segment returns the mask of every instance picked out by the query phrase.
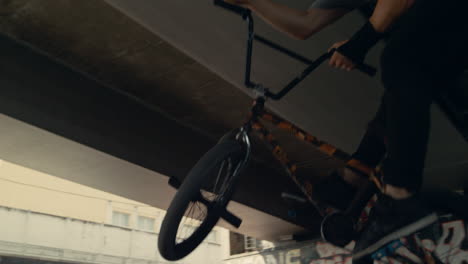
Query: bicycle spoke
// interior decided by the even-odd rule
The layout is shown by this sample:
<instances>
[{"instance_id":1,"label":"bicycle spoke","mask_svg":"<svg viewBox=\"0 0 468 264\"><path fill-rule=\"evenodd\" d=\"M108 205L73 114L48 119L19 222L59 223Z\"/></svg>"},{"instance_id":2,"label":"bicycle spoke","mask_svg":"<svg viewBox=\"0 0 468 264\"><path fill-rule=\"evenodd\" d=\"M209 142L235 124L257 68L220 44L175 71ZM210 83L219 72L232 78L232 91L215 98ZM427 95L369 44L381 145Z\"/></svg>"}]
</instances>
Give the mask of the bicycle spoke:
<instances>
[{"instance_id":1,"label":"bicycle spoke","mask_svg":"<svg viewBox=\"0 0 468 264\"><path fill-rule=\"evenodd\" d=\"M193 206L191 204L191 203L189 204L188 213L186 209L186 212L184 214L185 220L184 218L184 222L189 218L193 209Z\"/></svg>"},{"instance_id":2,"label":"bicycle spoke","mask_svg":"<svg viewBox=\"0 0 468 264\"><path fill-rule=\"evenodd\" d=\"M218 171L218 176L215 184L212 190L212 197L214 197L213 201L214 200L218 197L220 193L223 193L221 191L224 185L226 179L225 170L228 171L229 171L230 165L230 161L229 159L224 161L223 162Z\"/></svg>"},{"instance_id":3,"label":"bicycle spoke","mask_svg":"<svg viewBox=\"0 0 468 264\"><path fill-rule=\"evenodd\" d=\"M194 228L193 223L192 224L197 208L199 208L199 206L195 203L197 202L191 202L188 207L185 213L184 214L184 218L181 222L179 226L178 236L178 243L180 243L189 238L193 233L192 227L193 228Z\"/></svg>"},{"instance_id":4,"label":"bicycle spoke","mask_svg":"<svg viewBox=\"0 0 468 264\"><path fill-rule=\"evenodd\" d=\"M189 221L191 214L193 210L193 206L190 205L188 212L185 214L183 215L185 215L183 221L181 221L181 226L178 227L181 228L182 228L180 234L183 235L184 233L183 231L186 229L187 225L186 223Z\"/></svg>"},{"instance_id":5,"label":"bicycle spoke","mask_svg":"<svg viewBox=\"0 0 468 264\"><path fill-rule=\"evenodd\" d=\"M204 211L200 206L198 202L197 204L198 209L199 208L201 212L203 212L202 218L203 217L202 219L198 219L197 217L197 220L203 221L201 220L205 219L206 215L205 209Z\"/></svg>"},{"instance_id":6,"label":"bicycle spoke","mask_svg":"<svg viewBox=\"0 0 468 264\"><path fill-rule=\"evenodd\" d=\"M218 172L218 175L215 182L213 190L213 196L216 192L216 191L218 184L220 178L225 164L226 162L227 161L223 161Z\"/></svg>"},{"instance_id":7,"label":"bicycle spoke","mask_svg":"<svg viewBox=\"0 0 468 264\"><path fill-rule=\"evenodd\" d=\"M228 159L222 162L217 172L215 181L211 188L208 188L211 190L206 191L202 191L202 195L205 199L209 201L213 201L217 200L218 197L224 193L228 186L227 184L229 181L232 175L232 162L231 158L228 158Z\"/></svg>"},{"instance_id":8,"label":"bicycle spoke","mask_svg":"<svg viewBox=\"0 0 468 264\"><path fill-rule=\"evenodd\" d=\"M224 188L218 193L223 194L224 194L224 193L228 187L229 185L229 183L232 177L231 173L232 169L232 162L229 162L229 166L227 171L226 173L226 177L225 177L222 187Z\"/></svg>"},{"instance_id":9,"label":"bicycle spoke","mask_svg":"<svg viewBox=\"0 0 468 264\"><path fill-rule=\"evenodd\" d=\"M200 191L199 195L188 205L184 214L184 219L180 222L179 229L177 233L177 243L182 243L191 237L210 214L210 210L215 207L216 207L222 197L228 189L232 178L232 174L238 165L234 162L232 158L228 157L226 160L222 161L220 165L215 168L212 172L214 175L213 183L210 188Z\"/></svg>"}]
</instances>

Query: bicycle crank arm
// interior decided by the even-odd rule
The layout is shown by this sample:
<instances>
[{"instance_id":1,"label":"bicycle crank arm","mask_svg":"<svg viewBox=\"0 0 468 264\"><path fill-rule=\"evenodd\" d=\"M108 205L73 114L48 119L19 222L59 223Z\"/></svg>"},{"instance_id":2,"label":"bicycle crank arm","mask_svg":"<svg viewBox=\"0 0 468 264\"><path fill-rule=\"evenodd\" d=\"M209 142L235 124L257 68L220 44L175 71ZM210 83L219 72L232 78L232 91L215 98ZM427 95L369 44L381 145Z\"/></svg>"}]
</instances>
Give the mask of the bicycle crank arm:
<instances>
[{"instance_id":1,"label":"bicycle crank arm","mask_svg":"<svg viewBox=\"0 0 468 264\"><path fill-rule=\"evenodd\" d=\"M230 212L225 208L221 211L221 218L225 220L227 222L236 228L239 228L242 222L242 219L241 219L232 213Z\"/></svg>"},{"instance_id":2,"label":"bicycle crank arm","mask_svg":"<svg viewBox=\"0 0 468 264\"><path fill-rule=\"evenodd\" d=\"M237 228L239 228L242 222L242 219L241 219L232 213L227 210L226 208L221 208L219 214L220 212L220 217L233 226ZM170 177L168 183L169 185L175 189L177 189L180 187L181 183L178 179L174 177ZM200 202L206 206L208 207L213 205L212 204L212 203L202 197L201 193L197 198L194 199L194 203L196 201Z\"/></svg>"},{"instance_id":3,"label":"bicycle crank arm","mask_svg":"<svg viewBox=\"0 0 468 264\"><path fill-rule=\"evenodd\" d=\"M225 208L218 208L220 216L223 219L231 225L235 227L235 228L239 228L242 222L242 219L241 219L229 211ZM211 206L213 206L211 202L203 198L201 194L200 194L198 198L195 200L200 202L203 204L208 207Z\"/></svg>"}]
</instances>

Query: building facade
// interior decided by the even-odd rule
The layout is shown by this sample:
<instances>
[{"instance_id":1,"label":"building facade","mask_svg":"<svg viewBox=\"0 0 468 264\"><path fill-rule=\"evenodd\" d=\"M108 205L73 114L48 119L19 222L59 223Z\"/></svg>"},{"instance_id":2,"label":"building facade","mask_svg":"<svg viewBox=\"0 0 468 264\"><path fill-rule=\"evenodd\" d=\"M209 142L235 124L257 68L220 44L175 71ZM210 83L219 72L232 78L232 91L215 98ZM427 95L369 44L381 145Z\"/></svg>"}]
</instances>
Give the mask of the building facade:
<instances>
[{"instance_id":1,"label":"building facade","mask_svg":"<svg viewBox=\"0 0 468 264\"><path fill-rule=\"evenodd\" d=\"M157 239L160 225L165 213L164 211L150 206L58 178L4 161L0 161L0 218L2 222L0 226L0 256L4 259L18 258L77 263L167 263L157 252ZM229 256L229 231L216 227L197 250L177 263L220 263Z\"/></svg>"}]
</instances>

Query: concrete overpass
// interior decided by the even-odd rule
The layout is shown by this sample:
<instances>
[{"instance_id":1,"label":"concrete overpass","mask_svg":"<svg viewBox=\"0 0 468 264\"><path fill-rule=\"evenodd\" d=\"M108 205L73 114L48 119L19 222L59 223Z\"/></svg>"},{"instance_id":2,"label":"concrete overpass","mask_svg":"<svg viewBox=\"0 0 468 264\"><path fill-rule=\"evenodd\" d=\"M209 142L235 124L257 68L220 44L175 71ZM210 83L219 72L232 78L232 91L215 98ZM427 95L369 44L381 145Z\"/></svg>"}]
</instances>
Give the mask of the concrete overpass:
<instances>
[{"instance_id":1,"label":"concrete overpass","mask_svg":"<svg viewBox=\"0 0 468 264\"><path fill-rule=\"evenodd\" d=\"M2 2L0 8L1 49L0 94L0 150L0 158L6 160L162 208L166 208L174 192L166 185L168 175L181 179L201 155L212 146L222 134L242 123L250 105L251 95L241 85L243 69L245 28L239 18L213 7L210 0L196 1L89 1L18 0ZM346 74L326 67L322 67L282 102L269 104L270 108L315 135L350 152L356 147L368 121L377 107L382 90L377 78L371 79L359 73ZM256 148L255 161L246 173L232 207L245 221L239 232L264 239L277 240L281 236L303 231L305 227L316 233L319 219L312 209L309 214L292 218L287 215L291 205L279 198L282 191L297 191L296 187L281 172L263 147ZM435 107L426 184L459 189L468 170L468 146L444 117ZM259 32L312 58L319 55L335 41L346 38L361 22L359 16L354 13L309 41L292 41L257 20ZM265 48L255 50L254 77L272 87L280 87L304 67ZM321 178L331 168L343 165L339 161L331 160L305 144L279 134L280 138L293 158L306 164L299 173ZM376 65L380 47L372 52L369 63ZM292 4L304 9L311 2L303 0Z\"/></svg>"}]
</instances>

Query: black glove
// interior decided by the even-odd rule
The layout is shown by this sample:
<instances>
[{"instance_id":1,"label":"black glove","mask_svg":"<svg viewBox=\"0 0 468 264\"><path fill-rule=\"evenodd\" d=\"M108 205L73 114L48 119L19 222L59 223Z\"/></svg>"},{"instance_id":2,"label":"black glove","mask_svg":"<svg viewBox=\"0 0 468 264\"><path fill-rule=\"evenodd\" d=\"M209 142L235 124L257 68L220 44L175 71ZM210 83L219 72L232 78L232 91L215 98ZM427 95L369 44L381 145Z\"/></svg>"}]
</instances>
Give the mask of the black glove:
<instances>
[{"instance_id":1,"label":"black glove","mask_svg":"<svg viewBox=\"0 0 468 264\"><path fill-rule=\"evenodd\" d=\"M368 52L379 40L385 36L385 33L380 33L376 31L371 23L367 22L360 30L356 32L350 40L338 48L337 51L345 56L351 60L355 63L361 63L364 61L365 57Z\"/></svg>"}]
</instances>

